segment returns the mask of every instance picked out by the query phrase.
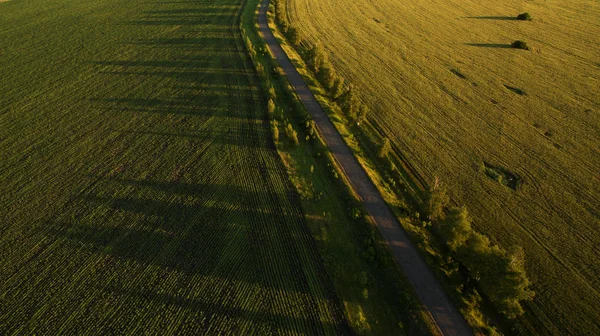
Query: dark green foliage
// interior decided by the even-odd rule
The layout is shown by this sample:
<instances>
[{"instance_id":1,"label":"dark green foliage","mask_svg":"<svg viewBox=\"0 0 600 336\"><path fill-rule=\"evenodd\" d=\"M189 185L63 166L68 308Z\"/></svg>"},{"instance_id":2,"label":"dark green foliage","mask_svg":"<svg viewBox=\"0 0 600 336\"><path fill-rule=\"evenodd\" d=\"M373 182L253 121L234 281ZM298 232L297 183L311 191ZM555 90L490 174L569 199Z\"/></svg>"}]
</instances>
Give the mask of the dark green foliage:
<instances>
[{"instance_id":1,"label":"dark green foliage","mask_svg":"<svg viewBox=\"0 0 600 336\"><path fill-rule=\"evenodd\" d=\"M523 13L520 14L516 16L518 20L528 21L532 21L532 19L531 15L527 12Z\"/></svg>"},{"instance_id":2,"label":"dark green foliage","mask_svg":"<svg viewBox=\"0 0 600 336\"><path fill-rule=\"evenodd\" d=\"M436 178L434 183L426 193L425 192L424 203L423 201L424 207L423 212L426 217L430 220L437 220L442 218L444 214L444 210L449 202L449 198L446 191L445 187L440 184L438 179Z\"/></svg>"},{"instance_id":3,"label":"dark green foliage","mask_svg":"<svg viewBox=\"0 0 600 336\"><path fill-rule=\"evenodd\" d=\"M330 94L333 99L337 99L342 96L346 92L346 88L344 79L342 77L338 76L335 80L332 88Z\"/></svg>"},{"instance_id":4,"label":"dark green foliage","mask_svg":"<svg viewBox=\"0 0 600 336\"><path fill-rule=\"evenodd\" d=\"M357 124L359 124L365 120L367 115L368 115L369 110L367 106L363 104L359 104L359 105L358 109L355 121L356 119Z\"/></svg>"},{"instance_id":5,"label":"dark green foliage","mask_svg":"<svg viewBox=\"0 0 600 336\"><path fill-rule=\"evenodd\" d=\"M270 99L271 100L275 100L277 97L275 91L275 89L271 86L268 91L268 95Z\"/></svg>"},{"instance_id":6,"label":"dark green foliage","mask_svg":"<svg viewBox=\"0 0 600 336\"><path fill-rule=\"evenodd\" d=\"M360 106L360 102L355 94L352 86L349 86L345 94L340 97L340 105L343 111L350 119L355 121L357 118Z\"/></svg>"},{"instance_id":7,"label":"dark green foliage","mask_svg":"<svg viewBox=\"0 0 600 336\"><path fill-rule=\"evenodd\" d=\"M271 123L271 129L274 142L277 143L279 140L279 133L278 122L275 120L274 119Z\"/></svg>"},{"instance_id":8,"label":"dark green foliage","mask_svg":"<svg viewBox=\"0 0 600 336\"><path fill-rule=\"evenodd\" d=\"M518 40L511 43L511 47L513 48L525 50L530 50L530 48L527 44L527 43L523 41Z\"/></svg>"},{"instance_id":9,"label":"dark green foliage","mask_svg":"<svg viewBox=\"0 0 600 336\"><path fill-rule=\"evenodd\" d=\"M307 61L312 70L315 72L319 71L323 65L324 62L327 62L326 53L325 55L321 46L317 44L308 50L307 55Z\"/></svg>"},{"instance_id":10,"label":"dark green foliage","mask_svg":"<svg viewBox=\"0 0 600 336\"><path fill-rule=\"evenodd\" d=\"M389 138L385 137L387 138L384 138L379 148L377 156L381 159L386 157L390 151L391 149L391 144Z\"/></svg>"},{"instance_id":11,"label":"dark green foliage","mask_svg":"<svg viewBox=\"0 0 600 336\"><path fill-rule=\"evenodd\" d=\"M269 99L267 106L268 108L268 112L269 114L273 114L275 110L276 107L274 102L273 99Z\"/></svg>"},{"instance_id":12,"label":"dark green foliage","mask_svg":"<svg viewBox=\"0 0 600 336\"><path fill-rule=\"evenodd\" d=\"M300 46L302 39L301 35L298 29L294 27L290 27L288 30L287 35L291 43L295 46Z\"/></svg>"},{"instance_id":13,"label":"dark green foliage","mask_svg":"<svg viewBox=\"0 0 600 336\"><path fill-rule=\"evenodd\" d=\"M470 219L466 208L452 208L445 219L438 224L439 232L446 242L447 246L459 262L463 264L468 270L470 275L477 281L482 291L496 307L499 311L509 318L514 318L524 313L520 301L533 299L534 293L529 289L530 283L525 272L524 261L524 254L522 248L518 247L512 248L509 252L496 245L492 245L487 237L477 232L472 228Z\"/></svg>"},{"instance_id":14,"label":"dark green foliage","mask_svg":"<svg viewBox=\"0 0 600 336\"><path fill-rule=\"evenodd\" d=\"M329 90L333 87L335 81L336 75L331 63L328 60L324 59L317 73L317 77L318 79L325 88Z\"/></svg>"},{"instance_id":15,"label":"dark green foliage","mask_svg":"<svg viewBox=\"0 0 600 336\"><path fill-rule=\"evenodd\" d=\"M297 131L293 129L293 127L291 123L288 123L285 129L286 135L292 142L293 144L297 146L299 143L298 137L297 135Z\"/></svg>"}]
</instances>

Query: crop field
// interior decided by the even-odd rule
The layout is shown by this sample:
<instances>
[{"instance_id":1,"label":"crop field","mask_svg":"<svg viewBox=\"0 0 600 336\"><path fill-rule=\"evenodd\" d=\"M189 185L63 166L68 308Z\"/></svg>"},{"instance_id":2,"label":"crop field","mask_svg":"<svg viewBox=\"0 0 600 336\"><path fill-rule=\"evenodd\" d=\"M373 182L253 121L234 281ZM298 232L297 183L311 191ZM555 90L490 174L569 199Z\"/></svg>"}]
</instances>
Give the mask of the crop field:
<instances>
[{"instance_id":1,"label":"crop field","mask_svg":"<svg viewBox=\"0 0 600 336\"><path fill-rule=\"evenodd\" d=\"M239 32L242 0L189 1L59 0L16 0L0 3L0 248L0 334L241 334L347 334L347 322L308 226L297 195L271 139L266 107Z\"/></svg>"},{"instance_id":2,"label":"crop field","mask_svg":"<svg viewBox=\"0 0 600 336\"><path fill-rule=\"evenodd\" d=\"M476 228L503 246L520 245L525 249L527 268L537 297L526 304L527 312L518 322L519 328L530 334L600 334L600 212L600 19L600 3L592 0L544 1L415 1L286 0L291 25L297 27L304 40L324 46L337 71L355 86L360 97L371 109L367 123L382 136L389 137L397 154L402 155L429 184L437 177L447 186L454 202L466 205L474 218ZM531 47L530 51L510 49L510 43L522 39ZM516 15L528 11L534 21L516 21Z\"/></svg>"}]
</instances>

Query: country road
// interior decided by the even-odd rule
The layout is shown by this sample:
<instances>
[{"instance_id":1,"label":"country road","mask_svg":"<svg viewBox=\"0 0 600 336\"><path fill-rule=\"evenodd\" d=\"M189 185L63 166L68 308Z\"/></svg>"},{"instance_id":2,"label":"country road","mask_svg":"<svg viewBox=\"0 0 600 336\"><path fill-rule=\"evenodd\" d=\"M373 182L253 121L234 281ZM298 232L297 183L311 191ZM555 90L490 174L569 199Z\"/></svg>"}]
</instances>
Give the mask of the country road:
<instances>
[{"instance_id":1,"label":"country road","mask_svg":"<svg viewBox=\"0 0 600 336\"><path fill-rule=\"evenodd\" d=\"M462 316L444 292L416 248L410 241L407 235L383 200L378 191L362 167L358 162L350 149L345 143L317 101L314 96L281 47L268 26L266 14L268 8L269 0L263 0L260 9L258 17L259 28L267 45L273 54L276 60L283 69L289 81L305 107L312 116L319 131L356 192L362 200L366 209L373 219L390 248L396 260L413 287L420 301L429 312L440 330L445 335L472 335L473 333Z\"/></svg>"}]
</instances>

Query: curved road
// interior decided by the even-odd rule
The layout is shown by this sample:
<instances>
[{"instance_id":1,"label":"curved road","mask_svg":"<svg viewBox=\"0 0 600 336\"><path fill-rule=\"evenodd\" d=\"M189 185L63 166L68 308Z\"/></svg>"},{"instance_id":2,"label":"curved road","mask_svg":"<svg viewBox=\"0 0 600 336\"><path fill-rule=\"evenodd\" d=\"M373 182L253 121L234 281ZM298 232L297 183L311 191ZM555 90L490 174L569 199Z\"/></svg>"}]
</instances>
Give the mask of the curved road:
<instances>
[{"instance_id":1,"label":"curved road","mask_svg":"<svg viewBox=\"0 0 600 336\"><path fill-rule=\"evenodd\" d=\"M360 165L331 122L273 35L268 25L266 14L268 8L269 0L263 0L260 9L258 19L259 27L267 45L284 71L290 83L298 95L301 101L312 116L319 131L354 188L362 200L366 209L372 217L393 253L396 260L411 283L421 303L425 306L444 335L473 335L472 331L456 308L445 294L416 248L409 240L407 234L397 221L366 173Z\"/></svg>"}]
</instances>

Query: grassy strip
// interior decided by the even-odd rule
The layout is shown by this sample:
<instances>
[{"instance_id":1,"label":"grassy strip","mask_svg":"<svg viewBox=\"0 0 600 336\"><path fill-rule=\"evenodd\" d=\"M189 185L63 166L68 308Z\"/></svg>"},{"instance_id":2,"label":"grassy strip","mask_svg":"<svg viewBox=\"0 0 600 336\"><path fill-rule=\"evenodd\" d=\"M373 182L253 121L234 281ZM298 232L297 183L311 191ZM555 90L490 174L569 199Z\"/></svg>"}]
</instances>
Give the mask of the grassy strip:
<instances>
[{"instance_id":1,"label":"grassy strip","mask_svg":"<svg viewBox=\"0 0 600 336\"><path fill-rule=\"evenodd\" d=\"M360 334L388 335L401 333L414 334L435 334L435 327L420 307L408 284L400 272L379 233L363 215L364 210L323 141L315 130L309 115L297 98L293 90L271 56L258 32L253 11L259 0L250 0L242 19L242 32L259 76L262 80L262 87L268 98L265 103L269 111L273 138L279 153L288 170L290 178L300 195L303 209L313 235L316 240L339 299L343 302L346 316L353 330Z\"/></svg>"}]
</instances>

